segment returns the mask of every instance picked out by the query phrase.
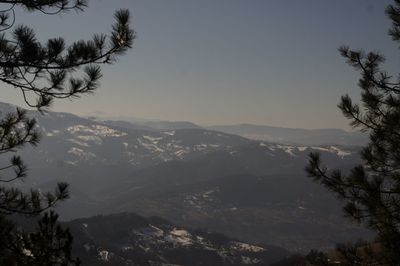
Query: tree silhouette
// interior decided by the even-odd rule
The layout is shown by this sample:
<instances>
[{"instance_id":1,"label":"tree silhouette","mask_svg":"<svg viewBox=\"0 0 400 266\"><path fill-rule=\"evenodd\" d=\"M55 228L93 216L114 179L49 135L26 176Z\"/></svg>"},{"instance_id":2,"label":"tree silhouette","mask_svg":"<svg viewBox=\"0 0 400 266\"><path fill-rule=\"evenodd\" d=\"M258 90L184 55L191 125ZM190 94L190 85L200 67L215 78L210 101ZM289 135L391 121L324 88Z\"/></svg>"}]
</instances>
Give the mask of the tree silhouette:
<instances>
[{"instance_id":1,"label":"tree silhouette","mask_svg":"<svg viewBox=\"0 0 400 266\"><path fill-rule=\"evenodd\" d=\"M348 95L342 96L341 101L338 106L346 118L350 119L353 127L369 133L369 144L361 151L362 164L355 167L348 173L330 169L322 164L319 154L315 153L310 154L310 160L306 170L309 176L335 193L344 203L344 210L347 216L377 232L379 245L365 245L365 249L376 253L368 262L374 261L380 265L399 265L400 261L400 73L393 77L380 68L385 59L379 52L371 52L367 53L362 50L352 50L345 46L338 49L349 65L358 70L361 74L358 84L361 90L361 104L354 103ZM386 13L393 23L389 33L394 42L400 42L400 0L394 0L394 3L388 6ZM352 254L354 261L363 261L367 257L360 246L355 247L340 248L343 254Z\"/></svg>"},{"instance_id":2,"label":"tree silhouette","mask_svg":"<svg viewBox=\"0 0 400 266\"><path fill-rule=\"evenodd\" d=\"M60 37L50 39L43 43L39 42L35 35L35 31L26 25L15 26L17 10L27 12L37 12L44 15L61 14L70 10L81 11L88 5L86 0L0 0L0 60L0 80L10 88L18 90L28 106L44 112L50 107L54 99L69 99L93 92L99 85L101 74L100 65L114 63L119 56L132 46L135 35L134 31L129 28L130 18L128 10L120 10L115 13L115 21L109 35L95 34L92 39L87 41L81 40L68 44ZM56 224L57 215L52 212L45 214L39 222L39 227L37 231L28 233L23 232L13 225L7 217L13 214L21 214L31 216L40 214L52 207L58 202L68 198L68 183L59 183L54 192L45 193L35 190L25 192L13 186L14 182L25 178L27 174L27 167L19 156L15 155L16 151L27 145L35 145L40 141L40 137L35 120L28 117L26 111L21 109L17 109L12 112L0 114L0 154L4 156L10 153L9 163L0 167L0 247L0 262L5 265L66 265L77 262L70 257L71 236L68 231L62 229ZM53 245L55 240L59 241L58 249ZM41 254L45 254L49 260L45 262Z\"/></svg>"}]
</instances>

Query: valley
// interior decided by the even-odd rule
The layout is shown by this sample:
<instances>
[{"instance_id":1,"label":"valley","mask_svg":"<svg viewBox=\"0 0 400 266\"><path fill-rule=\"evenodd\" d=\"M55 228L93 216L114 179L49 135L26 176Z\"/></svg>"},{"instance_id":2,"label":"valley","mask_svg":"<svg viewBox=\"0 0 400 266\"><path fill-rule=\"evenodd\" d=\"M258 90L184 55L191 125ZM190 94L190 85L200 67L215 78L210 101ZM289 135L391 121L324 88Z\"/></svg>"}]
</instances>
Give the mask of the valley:
<instances>
[{"instance_id":1,"label":"valley","mask_svg":"<svg viewBox=\"0 0 400 266\"><path fill-rule=\"evenodd\" d=\"M44 138L38 147L24 149L21 154L28 164L30 170L29 177L22 186L32 186L45 190L51 190L58 180L70 183L71 198L56 208L63 220L127 212L147 216L157 216L168 220L178 225L214 231L252 243L263 243L281 247L293 252L306 252L311 249L329 249L339 242L344 242L368 236L368 232L347 221L342 215L339 203L330 193L307 178L304 169L310 152L319 151L328 165L348 169L359 162L357 146L331 145L300 145L251 140L240 136L202 128L172 129L144 129L127 122L125 124L86 119L71 114L50 112L43 116L32 111L32 116L37 118Z\"/></svg>"}]
</instances>

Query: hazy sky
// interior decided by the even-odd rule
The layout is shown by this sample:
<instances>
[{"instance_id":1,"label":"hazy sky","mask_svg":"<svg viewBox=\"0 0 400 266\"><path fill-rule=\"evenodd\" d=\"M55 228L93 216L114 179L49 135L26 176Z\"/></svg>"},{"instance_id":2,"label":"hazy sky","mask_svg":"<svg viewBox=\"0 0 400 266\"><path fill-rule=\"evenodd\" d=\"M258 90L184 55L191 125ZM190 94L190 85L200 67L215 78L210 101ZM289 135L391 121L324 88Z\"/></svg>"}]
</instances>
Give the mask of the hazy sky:
<instances>
[{"instance_id":1,"label":"hazy sky","mask_svg":"<svg viewBox=\"0 0 400 266\"><path fill-rule=\"evenodd\" d=\"M348 121L344 119L336 106L342 94L348 93L356 98L360 94L357 85L358 73L344 63L337 50L340 45L347 44L354 48L382 51L387 57L387 69L394 71L399 70L400 60L398 47L387 35L390 22L383 13L390 0L195 0L90 0L88 9L83 13L70 13L60 16L46 16L38 13L30 14L17 11L17 23L28 23L37 30L39 38L62 36L69 42L81 38L89 38L93 33L109 31L114 11L119 8L129 8L132 14L133 26L138 36L133 48L117 64L105 67L101 86L96 93L73 101L56 101L53 110L87 115L126 116L172 120L188 120L202 125L244 123L251 123L291 127L316 128L336 127L347 128ZM3 89L1 101L21 104L20 95L9 89Z\"/></svg>"}]
</instances>

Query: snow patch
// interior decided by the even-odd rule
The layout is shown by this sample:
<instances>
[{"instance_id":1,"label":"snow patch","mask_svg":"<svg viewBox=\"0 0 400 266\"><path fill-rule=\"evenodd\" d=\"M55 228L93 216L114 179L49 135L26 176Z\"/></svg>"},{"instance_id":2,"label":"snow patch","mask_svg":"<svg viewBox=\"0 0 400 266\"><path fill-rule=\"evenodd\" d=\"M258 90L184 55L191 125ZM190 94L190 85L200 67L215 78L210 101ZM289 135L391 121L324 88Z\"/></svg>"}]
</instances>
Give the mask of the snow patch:
<instances>
[{"instance_id":1,"label":"snow patch","mask_svg":"<svg viewBox=\"0 0 400 266\"><path fill-rule=\"evenodd\" d=\"M204 192L202 196L204 198L209 198L211 194L215 192L214 190L211 190Z\"/></svg>"},{"instance_id":2,"label":"snow patch","mask_svg":"<svg viewBox=\"0 0 400 266\"><path fill-rule=\"evenodd\" d=\"M260 263L260 259L247 257L248 256L241 256L242 263L245 264L256 264Z\"/></svg>"},{"instance_id":3,"label":"snow patch","mask_svg":"<svg viewBox=\"0 0 400 266\"><path fill-rule=\"evenodd\" d=\"M102 250L98 252L98 254L101 260L105 261L109 261L110 253L106 250Z\"/></svg>"},{"instance_id":4,"label":"snow patch","mask_svg":"<svg viewBox=\"0 0 400 266\"><path fill-rule=\"evenodd\" d=\"M200 151L206 150L207 148L207 144L198 144L194 146L194 149Z\"/></svg>"},{"instance_id":5,"label":"snow patch","mask_svg":"<svg viewBox=\"0 0 400 266\"><path fill-rule=\"evenodd\" d=\"M352 154L351 152L343 150L339 148L334 146L330 146L329 148L321 147L317 147L313 146L312 149L318 150L326 152L333 153L342 158L346 156L348 156Z\"/></svg>"},{"instance_id":6,"label":"snow patch","mask_svg":"<svg viewBox=\"0 0 400 266\"><path fill-rule=\"evenodd\" d=\"M334 151L338 156L343 158L343 157L351 155L351 152L346 151L342 150L337 147L333 146L331 146L330 149Z\"/></svg>"},{"instance_id":7,"label":"snow patch","mask_svg":"<svg viewBox=\"0 0 400 266\"><path fill-rule=\"evenodd\" d=\"M281 149L285 152L292 156L296 156L293 152L294 148L295 147L283 145L276 145L276 148Z\"/></svg>"},{"instance_id":8,"label":"snow patch","mask_svg":"<svg viewBox=\"0 0 400 266\"><path fill-rule=\"evenodd\" d=\"M93 134L97 136L106 137L118 137L125 136L128 134L127 133L110 128L106 126L100 125L93 125L89 126L81 125L76 125L67 128L67 131L71 133L71 134L82 133L89 133Z\"/></svg>"},{"instance_id":9,"label":"snow patch","mask_svg":"<svg viewBox=\"0 0 400 266\"><path fill-rule=\"evenodd\" d=\"M164 231L161 229L155 226L151 225L150 226L149 224L150 228L154 229L154 231L153 235L157 236L158 237L162 237L164 235Z\"/></svg>"},{"instance_id":10,"label":"snow patch","mask_svg":"<svg viewBox=\"0 0 400 266\"><path fill-rule=\"evenodd\" d=\"M330 152L330 150L326 148L320 147L316 147L315 146L311 147L312 149L317 150L328 152Z\"/></svg>"},{"instance_id":11,"label":"snow patch","mask_svg":"<svg viewBox=\"0 0 400 266\"><path fill-rule=\"evenodd\" d=\"M233 247L233 249L242 251L253 252L258 252L265 251L265 249L261 247L241 242L234 242Z\"/></svg>"},{"instance_id":12,"label":"snow patch","mask_svg":"<svg viewBox=\"0 0 400 266\"><path fill-rule=\"evenodd\" d=\"M80 140L72 139L67 139L67 141L71 142L78 145L86 147L90 147L89 146L87 143L79 141Z\"/></svg>"},{"instance_id":13,"label":"snow patch","mask_svg":"<svg viewBox=\"0 0 400 266\"><path fill-rule=\"evenodd\" d=\"M92 159L96 157L96 155L90 152L87 152L79 148L73 147L67 152L69 153L79 157L85 160L87 160Z\"/></svg>"},{"instance_id":14,"label":"snow patch","mask_svg":"<svg viewBox=\"0 0 400 266\"><path fill-rule=\"evenodd\" d=\"M100 145L104 142L103 141L99 136L87 135L83 135L85 136L78 135L80 136L74 136L78 139L83 140L81 141L91 142L95 143L96 145Z\"/></svg>"},{"instance_id":15,"label":"snow patch","mask_svg":"<svg viewBox=\"0 0 400 266\"><path fill-rule=\"evenodd\" d=\"M237 151L230 151L229 154L233 156L234 155L238 153Z\"/></svg>"},{"instance_id":16,"label":"snow patch","mask_svg":"<svg viewBox=\"0 0 400 266\"><path fill-rule=\"evenodd\" d=\"M160 153L164 152L164 150L160 148L155 144L151 143L147 143L143 141L139 138L137 139L139 143L139 144L143 146L145 148L151 151L160 152Z\"/></svg>"},{"instance_id":17,"label":"snow patch","mask_svg":"<svg viewBox=\"0 0 400 266\"><path fill-rule=\"evenodd\" d=\"M173 153L178 157L182 159L184 156L184 155L188 153L188 151L184 150L179 150Z\"/></svg>"},{"instance_id":18,"label":"snow patch","mask_svg":"<svg viewBox=\"0 0 400 266\"><path fill-rule=\"evenodd\" d=\"M137 229L132 230L132 233L138 236L140 236L146 239L149 239L163 237L164 235L164 231L156 226L150 225L148 227L144 227Z\"/></svg>"},{"instance_id":19,"label":"snow patch","mask_svg":"<svg viewBox=\"0 0 400 266\"><path fill-rule=\"evenodd\" d=\"M164 138L160 137L153 137L144 135L143 138L155 144L156 144L161 140Z\"/></svg>"},{"instance_id":20,"label":"snow patch","mask_svg":"<svg viewBox=\"0 0 400 266\"><path fill-rule=\"evenodd\" d=\"M174 228L170 233L170 235L168 235L167 240L184 246L190 245L193 243L192 236L189 232L183 229L178 229Z\"/></svg>"},{"instance_id":21,"label":"snow patch","mask_svg":"<svg viewBox=\"0 0 400 266\"><path fill-rule=\"evenodd\" d=\"M33 257L33 255L31 251L27 249L24 248L22 251L22 253L26 256Z\"/></svg>"},{"instance_id":22,"label":"snow patch","mask_svg":"<svg viewBox=\"0 0 400 266\"><path fill-rule=\"evenodd\" d=\"M174 136L175 135L175 131L166 131L164 132L160 132L162 133L170 136Z\"/></svg>"},{"instance_id":23,"label":"snow patch","mask_svg":"<svg viewBox=\"0 0 400 266\"><path fill-rule=\"evenodd\" d=\"M60 130L52 130L51 132L47 132L46 135L46 136L50 137L58 135L60 132Z\"/></svg>"}]
</instances>

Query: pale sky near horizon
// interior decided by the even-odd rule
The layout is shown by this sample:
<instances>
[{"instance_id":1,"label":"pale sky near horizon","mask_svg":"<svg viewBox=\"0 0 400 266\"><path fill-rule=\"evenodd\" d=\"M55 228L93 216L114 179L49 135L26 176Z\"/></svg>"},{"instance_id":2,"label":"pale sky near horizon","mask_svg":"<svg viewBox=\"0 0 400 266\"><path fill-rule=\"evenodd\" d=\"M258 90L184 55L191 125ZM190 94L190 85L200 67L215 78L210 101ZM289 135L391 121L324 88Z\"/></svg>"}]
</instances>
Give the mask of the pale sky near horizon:
<instances>
[{"instance_id":1,"label":"pale sky near horizon","mask_svg":"<svg viewBox=\"0 0 400 266\"><path fill-rule=\"evenodd\" d=\"M336 107L341 95L348 93L357 99L360 91L357 86L358 73L346 64L337 51L339 46L346 44L353 48L381 51L387 58L386 68L395 74L399 72L400 61L398 45L386 34L391 22L383 13L390 0L250 0L91 0L84 13L47 16L37 13L27 14L19 10L16 15L16 24L25 23L35 28L40 39L62 36L69 42L81 38L87 39L94 33L107 33L110 28L114 11L119 8L127 8L131 11L133 27L138 37L132 49L114 65L105 67L101 86L95 94L71 101L56 101L52 110L69 112L81 115L124 116L169 120L183 120L205 125L246 123L303 128L348 128L348 122ZM1 101L22 105L21 96L11 89L4 88Z\"/></svg>"}]
</instances>

